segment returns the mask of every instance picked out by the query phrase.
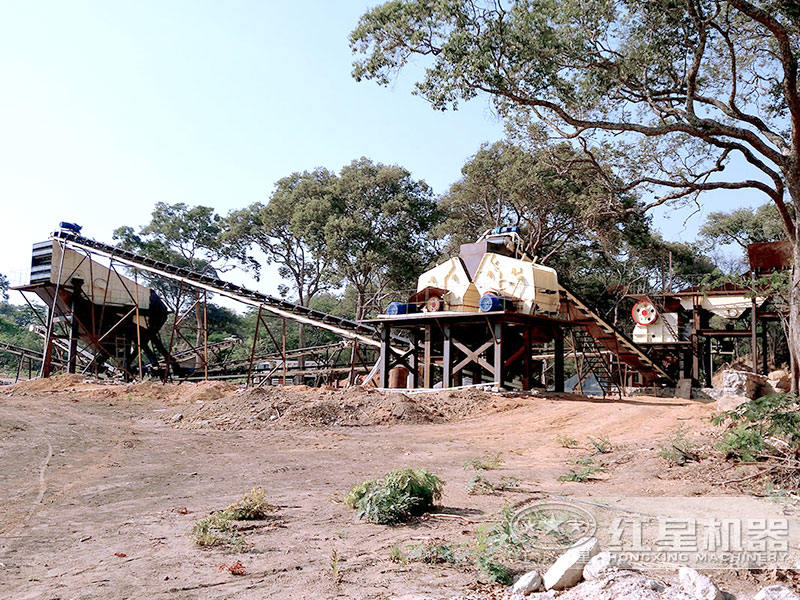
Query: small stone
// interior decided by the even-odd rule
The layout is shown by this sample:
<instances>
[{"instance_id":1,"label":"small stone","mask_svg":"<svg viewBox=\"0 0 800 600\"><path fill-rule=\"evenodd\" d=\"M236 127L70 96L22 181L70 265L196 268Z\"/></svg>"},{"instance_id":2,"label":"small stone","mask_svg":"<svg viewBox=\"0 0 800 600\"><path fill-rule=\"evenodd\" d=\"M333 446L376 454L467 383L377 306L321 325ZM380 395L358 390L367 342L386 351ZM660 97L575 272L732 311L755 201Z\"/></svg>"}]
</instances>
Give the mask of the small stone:
<instances>
[{"instance_id":1,"label":"small stone","mask_svg":"<svg viewBox=\"0 0 800 600\"><path fill-rule=\"evenodd\" d=\"M782 585L772 585L762 589L755 595L753 600L800 600L800 596L787 587Z\"/></svg>"},{"instance_id":2,"label":"small stone","mask_svg":"<svg viewBox=\"0 0 800 600\"><path fill-rule=\"evenodd\" d=\"M536 592L540 590L542 586L542 578L540 573L534 570L524 574L514 584L511 591L512 595L516 595L525 596L533 592Z\"/></svg>"},{"instance_id":3,"label":"small stone","mask_svg":"<svg viewBox=\"0 0 800 600\"><path fill-rule=\"evenodd\" d=\"M724 596L710 578L689 567L681 567L679 570L679 576L680 586L683 591L693 596L699 600L724 600Z\"/></svg>"},{"instance_id":4,"label":"small stone","mask_svg":"<svg viewBox=\"0 0 800 600\"><path fill-rule=\"evenodd\" d=\"M586 565L583 570L583 578L586 580L596 579L601 573L610 569L622 569L629 568L629 564L618 556L607 551L597 553Z\"/></svg>"},{"instance_id":5,"label":"small stone","mask_svg":"<svg viewBox=\"0 0 800 600\"><path fill-rule=\"evenodd\" d=\"M549 590L559 590L566 589L575 585L582 579L584 565L599 552L599 544L597 539L593 537L584 539L561 555L545 574L543 579L545 588Z\"/></svg>"},{"instance_id":6,"label":"small stone","mask_svg":"<svg viewBox=\"0 0 800 600\"><path fill-rule=\"evenodd\" d=\"M657 580L651 578L646 580L644 584L645 588L657 592L661 592L665 590L666 586L661 582Z\"/></svg>"},{"instance_id":7,"label":"small stone","mask_svg":"<svg viewBox=\"0 0 800 600\"><path fill-rule=\"evenodd\" d=\"M180 421L183 419L183 415L181 413L177 413L171 417L171 422L175 423Z\"/></svg>"}]
</instances>

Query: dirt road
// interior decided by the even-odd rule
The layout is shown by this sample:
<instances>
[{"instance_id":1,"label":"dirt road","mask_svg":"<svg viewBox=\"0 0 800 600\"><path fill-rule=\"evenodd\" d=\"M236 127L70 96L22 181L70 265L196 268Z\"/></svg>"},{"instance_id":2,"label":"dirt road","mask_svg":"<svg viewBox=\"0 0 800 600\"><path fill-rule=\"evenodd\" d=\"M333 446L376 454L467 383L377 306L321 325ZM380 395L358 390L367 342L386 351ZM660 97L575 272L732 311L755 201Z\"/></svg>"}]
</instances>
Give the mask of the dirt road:
<instances>
[{"instance_id":1,"label":"dirt road","mask_svg":"<svg viewBox=\"0 0 800 600\"><path fill-rule=\"evenodd\" d=\"M119 395L96 388L58 393L30 388L0 390L0 597L17 599L140 598L384 598L418 594L434 598L489 593L491 587L476 585L480 575L470 570L413 563L404 566L388 560L392 545L432 539L467 545L482 522L492 520L505 505L521 501L532 492L568 495L697 495L712 492L711 484L678 468L667 468L656 449L681 423L700 439L710 434L712 405L670 399L634 398L611 402L574 397L496 398L484 413L445 422L342 427L280 426L220 431L204 423L188 428L188 417L172 423L173 415L193 411L198 399L163 398L150 387ZM427 468L446 480L442 513L407 526L387 527L361 522L339 501L352 484L402 466ZM266 489L271 502L279 506L276 518L244 534L251 549L244 553L195 547L190 533L194 522L216 509L224 508L256 485ZM559 482L572 460L587 450L562 448L556 436L570 436L586 447L587 436L608 436L615 449L602 457L606 470L602 480L587 483ZM470 495L464 490L473 474L462 467L468 459L498 452L504 463L490 476L518 478L520 490L494 495ZM218 567L240 560L247 569L243 577ZM331 555L338 555L343 581L335 583Z\"/></svg>"}]
</instances>

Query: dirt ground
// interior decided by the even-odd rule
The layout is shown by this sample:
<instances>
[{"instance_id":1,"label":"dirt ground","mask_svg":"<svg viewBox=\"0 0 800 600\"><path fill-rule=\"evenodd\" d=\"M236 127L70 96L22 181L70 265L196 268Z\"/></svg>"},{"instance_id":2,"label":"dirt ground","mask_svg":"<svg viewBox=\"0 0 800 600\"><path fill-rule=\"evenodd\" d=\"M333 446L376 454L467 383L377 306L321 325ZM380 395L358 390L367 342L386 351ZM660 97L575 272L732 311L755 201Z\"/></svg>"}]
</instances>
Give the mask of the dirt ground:
<instances>
[{"instance_id":1,"label":"dirt ground","mask_svg":"<svg viewBox=\"0 0 800 600\"><path fill-rule=\"evenodd\" d=\"M638 397L609 401L566 395L499 395L467 390L423 395L381 394L377 392L274 388L240 393L230 384L110 386L62 376L49 381L35 381L0 388L0 598L29 599L136 598L500 598L503 588L483 582L477 570L419 563L397 564L388 559L392 546L434 540L467 546L482 523L494 520L503 508L531 497L688 496L736 493L713 484L718 475L705 461L690 467L669 467L657 454L657 447L682 424L702 444L711 444L716 433L709 421L715 405L673 399ZM389 527L362 522L340 500L353 484L403 466L427 468L446 481L441 511L408 525ZM249 489L262 486L278 509L276 517L243 533L250 548L247 552L196 547L190 534L194 523L213 510L225 508ZM486 476L518 478L519 488L494 495L470 495L464 490L474 473L463 467L468 459L500 453L503 465ZM601 457L605 470L601 479L583 483L557 481L578 455L586 454L587 436L608 436L614 449ZM714 579L743 599L775 579L775 573L724 573ZM555 439L560 435L576 438L583 448L566 449ZM234 575L219 566L243 562L246 575ZM342 581L336 584L331 557L336 552Z\"/></svg>"}]
</instances>

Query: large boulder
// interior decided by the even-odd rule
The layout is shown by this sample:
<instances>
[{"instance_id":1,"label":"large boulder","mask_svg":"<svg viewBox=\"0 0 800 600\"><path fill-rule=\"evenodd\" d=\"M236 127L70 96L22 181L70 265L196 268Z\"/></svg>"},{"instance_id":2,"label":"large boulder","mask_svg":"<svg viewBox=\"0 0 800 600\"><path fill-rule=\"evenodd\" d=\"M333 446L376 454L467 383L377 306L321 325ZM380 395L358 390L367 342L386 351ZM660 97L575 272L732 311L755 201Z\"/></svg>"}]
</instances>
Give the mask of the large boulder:
<instances>
[{"instance_id":1,"label":"large boulder","mask_svg":"<svg viewBox=\"0 0 800 600\"><path fill-rule=\"evenodd\" d=\"M512 597L516 597L525 596L534 592L538 592L542 587L542 578L540 572L535 570L524 574L514 584L511 591Z\"/></svg>"},{"instance_id":2,"label":"large boulder","mask_svg":"<svg viewBox=\"0 0 800 600\"><path fill-rule=\"evenodd\" d=\"M762 589L754 596L754 600L800 600L800 596L787 587L780 585L772 585Z\"/></svg>"},{"instance_id":3,"label":"large boulder","mask_svg":"<svg viewBox=\"0 0 800 600\"><path fill-rule=\"evenodd\" d=\"M549 590L561 590L569 588L581 581L584 567L590 559L599 553L599 544L596 538L592 537L584 539L561 555L545 574L543 579L545 588Z\"/></svg>"},{"instance_id":4,"label":"large boulder","mask_svg":"<svg viewBox=\"0 0 800 600\"><path fill-rule=\"evenodd\" d=\"M767 377L748 371L728 369L723 371L722 382L725 395L734 396L743 396L750 399L756 398L761 395L767 384Z\"/></svg>"},{"instance_id":5,"label":"large boulder","mask_svg":"<svg viewBox=\"0 0 800 600\"><path fill-rule=\"evenodd\" d=\"M592 557L584 567L583 572L583 580L589 580L596 579L605 572L614 569L627 569L630 565L623 559L618 556L607 551L603 551Z\"/></svg>"},{"instance_id":6,"label":"large boulder","mask_svg":"<svg viewBox=\"0 0 800 600\"><path fill-rule=\"evenodd\" d=\"M679 576L680 588L685 592L698 600L725 600L725 596L717 587L710 578L689 567L681 567L679 570Z\"/></svg>"},{"instance_id":7,"label":"large boulder","mask_svg":"<svg viewBox=\"0 0 800 600\"><path fill-rule=\"evenodd\" d=\"M770 385L775 392L786 392L790 390L791 384L790 374L785 369L779 369L769 373L767 378Z\"/></svg>"}]
</instances>

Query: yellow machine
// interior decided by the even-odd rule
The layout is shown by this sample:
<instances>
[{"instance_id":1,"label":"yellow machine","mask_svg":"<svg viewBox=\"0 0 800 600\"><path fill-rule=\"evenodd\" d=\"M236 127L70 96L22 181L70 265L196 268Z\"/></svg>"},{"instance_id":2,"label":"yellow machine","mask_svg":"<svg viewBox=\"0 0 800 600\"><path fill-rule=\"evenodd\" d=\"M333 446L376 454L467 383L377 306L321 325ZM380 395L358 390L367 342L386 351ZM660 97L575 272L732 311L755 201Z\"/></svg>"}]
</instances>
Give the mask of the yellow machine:
<instances>
[{"instance_id":1,"label":"yellow machine","mask_svg":"<svg viewBox=\"0 0 800 600\"><path fill-rule=\"evenodd\" d=\"M558 278L555 270L538 263L522 251L523 244L519 236L517 227L501 227L485 232L475 243L462 244L459 255L444 262L424 273L418 278L417 293L406 303L391 303L386 314L403 314L415 312L432 312L445 311L473 313L505 310L528 314L553 314L558 312L560 303Z\"/></svg>"}]
</instances>

